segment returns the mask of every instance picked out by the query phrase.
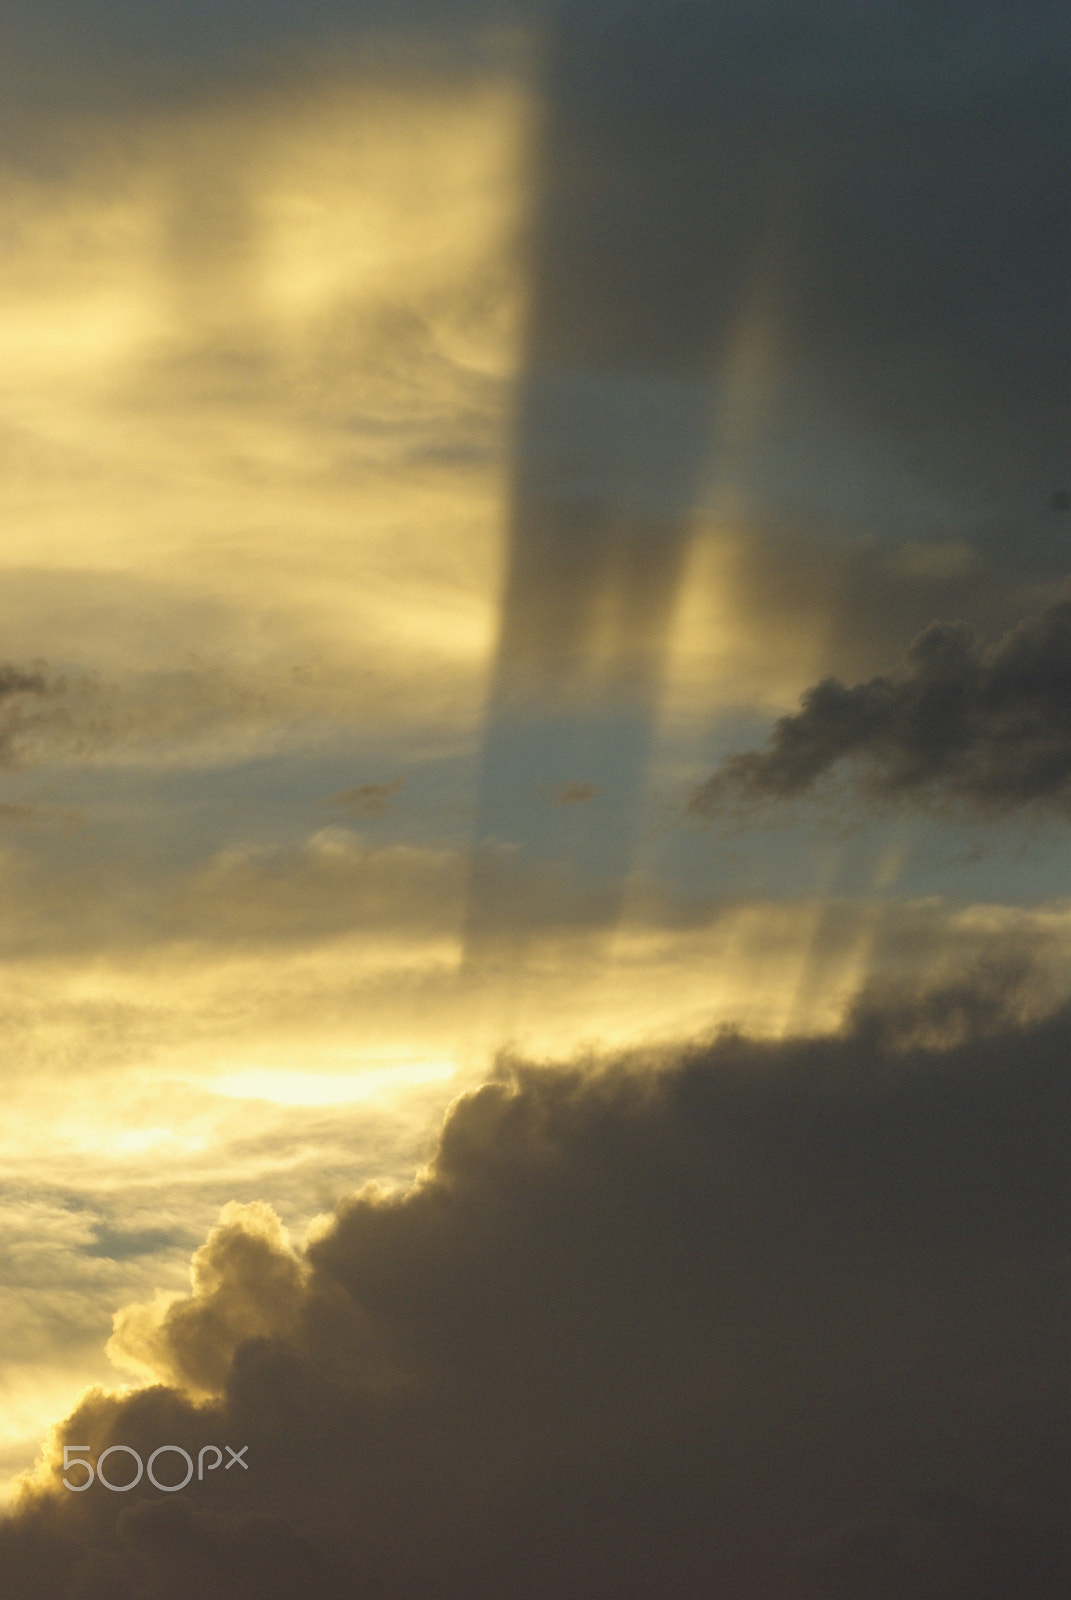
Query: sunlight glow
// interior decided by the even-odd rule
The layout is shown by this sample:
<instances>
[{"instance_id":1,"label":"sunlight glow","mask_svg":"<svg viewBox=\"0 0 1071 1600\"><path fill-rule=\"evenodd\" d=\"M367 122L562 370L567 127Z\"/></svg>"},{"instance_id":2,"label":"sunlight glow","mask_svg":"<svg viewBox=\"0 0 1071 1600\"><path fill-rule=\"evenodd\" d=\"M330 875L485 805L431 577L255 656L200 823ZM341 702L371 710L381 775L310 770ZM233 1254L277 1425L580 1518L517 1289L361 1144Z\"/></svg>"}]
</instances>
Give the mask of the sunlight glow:
<instances>
[{"instance_id":1,"label":"sunlight glow","mask_svg":"<svg viewBox=\"0 0 1071 1600\"><path fill-rule=\"evenodd\" d=\"M376 1100L402 1088L449 1081L457 1070L453 1061L396 1062L352 1072L306 1072L296 1069L274 1068L247 1068L205 1081L204 1087L225 1098L268 1101L275 1104L310 1107L336 1105Z\"/></svg>"}]
</instances>

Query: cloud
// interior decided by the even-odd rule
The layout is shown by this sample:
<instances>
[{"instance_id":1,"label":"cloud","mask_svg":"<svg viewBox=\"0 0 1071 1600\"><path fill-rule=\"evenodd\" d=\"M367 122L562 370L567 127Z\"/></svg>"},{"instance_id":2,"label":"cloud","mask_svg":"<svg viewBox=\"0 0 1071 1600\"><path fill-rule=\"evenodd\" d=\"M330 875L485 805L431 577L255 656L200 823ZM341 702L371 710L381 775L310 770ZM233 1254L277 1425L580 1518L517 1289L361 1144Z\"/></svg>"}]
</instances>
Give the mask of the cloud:
<instances>
[{"instance_id":1,"label":"cloud","mask_svg":"<svg viewBox=\"0 0 1071 1600\"><path fill-rule=\"evenodd\" d=\"M263 686L241 681L233 671L216 663L192 662L171 670L129 671L110 682L94 670L56 671L43 662L31 674L6 666L0 686L0 765L16 768L99 764L108 758L117 761L203 758L212 741L246 739L280 717L278 708L269 708Z\"/></svg>"},{"instance_id":2,"label":"cloud","mask_svg":"<svg viewBox=\"0 0 1071 1600\"><path fill-rule=\"evenodd\" d=\"M403 776L387 783L368 783L343 790L330 797L330 803L343 806L361 815L375 816L381 814L393 804L394 796L403 788L404 780Z\"/></svg>"},{"instance_id":3,"label":"cloud","mask_svg":"<svg viewBox=\"0 0 1071 1600\"><path fill-rule=\"evenodd\" d=\"M194 1394L218 1391L239 1345L250 1338L287 1335L295 1330L303 1277L301 1263L289 1249L286 1233L270 1208L262 1204L226 1207L219 1224L194 1256L191 1266L192 1293L187 1299L174 1293L156 1296L149 1306L130 1306L117 1315L109 1353L118 1365L161 1377Z\"/></svg>"},{"instance_id":4,"label":"cloud","mask_svg":"<svg viewBox=\"0 0 1071 1600\"><path fill-rule=\"evenodd\" d=\"M62 697L67 687L63 679L46 678L43 663L36 661L29 672L9 662L0 664L0 765L16 765L27 744L31 744L43 726L52 728L66 720L65 713L56 709L54 703L57 697Z\"/></svg>"},{"instance_id":5,"label":"cloud","mask_svg":"<svg viewBox=\"0 0 1071 1600\"><path fill-rule=\"evenodd\" d=\"M262 664L259 676L245 664L190 654L180 663L119 666L105 673L83 663L60 669L41 659L28 670L5 663L0 669L0 765L13 768L118 763L218 759L221 746L233 752L267 734L278 737L279 726L309 695L307 687L294 682L293 662ZM89 613L95 600L101 610L117 616L117 632L137 632L123 601L132 606L145 597L136 583L99 584L86 574L79 574L82 604ZM212 605L186 606L171 596L172 622L199 610L200 620L219 622ZM68 583L39 583L59 607L69 600ZM2 814L17 817L20 808L9 806ZM26 616L21 617L20 628L28 632ZM326 700L321 680L319 702ZM88 617L90 630L98 619Z\"/></svg>"},{"instance_id":6,"label":"cloud","mask_svg":"<svg viewBox=\"0 0 1071 1600\"><path fill-rule=\"evenodd\" d=\"M314 70L307 62L292 83L120 112L106 106L41 143L47 158L0 161L6 229L0 302L0 513L4 521L5 651L19 666L40 655L67 689L19 724L19 758L214 762L309 739L311 729L453 723L469 735L479 716L494 625L506 428L524 295L518 236L526 195L523 165L531 95L501 74Z\"/></svg>"},{"instance_id":7,"label":"cloud","mask_svg":"<svg viewBox=\"0 0 1071 1600\"><path fill-rule=\"evenodd\" d=\"M41 671L27 673L8 663L4 663L0 668L0 698L6 698L11 695L26 692L40 694L46 693L46 683Z\"/></svg>"},{"instance_id":8,"label":"cloud","mask_svg":"<svg viewBox=\"0 0 1071 1600\"><path fill-rule=\"evenodd\" d=\"M693 815L713 816L734 801L784 800L806 795L839 764L850 763L859 771L864 792L878 798L913 797L925 802L945 801L996 813L1038 803L1065 813L1071 806L1071 600L1060 600L1015 627L988 648L967 623L932 623L911 643L899 673L850 686L830 676L803 693L800 712L779 719L765 751L734 754L692 796L689 808Z\"/></svg>"},{"instance_id":9,"label":"cloud","mask_svg":"<svg viewBox=\"0 0 1071 1600\"><path fill-rule=\"evenodd\" d=\"M884 1514L856 1520L820 1546L802 1549L793 1557L787 1591L788 1600L854 1600L861 1595L893 1596L897 1600L915 1600L916 1596L1036 1596L1055 1594L1049 1585L1065 1560L1061 1539L1033 1525L1029 1516L1010 1514L1006 1507L953 1493L929 1491L911 1495Z\"/></svg>"},{"instance_id":10,"label":"cloud","mask_svg":"<svg viewBox=\"0 0 1071 1600\"><path fill-rule=\"evenodd\" d=\"M597 796L599 792L598 786L591 782L574 781L563 785L557 792L553 800L556 805L583 803Z\"/></svg>"},{"instance_id":11,"label":"cloud","mask_svg":"<svg viewBox=\"0 0 1071 1600\"><path fill-rule=\"evenodd\" d=\"M872 1003L884 1025L859 1020L835 1037L760 1043L732 1034L663 1062L635 1058L552 1069L515 1061L453 1107L426 1175L406 1194L368 1189L346 1200L295 1253L265 1208L230 1210L196 1258L194 1291L167 1306L120 1313L115 1339L163 1380L134 1394L91 1392L55 1433L38 1486L0 1529L0 1550L11 1595L304 1595L347 1596L408 1597L699 1595L755 1600L881 1592L906 1597L976 1593L980 1525L998 1553L1004 1594L1052 1600L1071 1575L1066 1525L1066 1240L1069 1011L1020 1027L1012 1004L995 1023L985 973L960 998L960 1043L943 1051L919 1044L912 1018L936 999L902 992ZM248 1446L249 1471L217 1471L172 1499L142 1482L128 1494L64 1491L54 1468L63 1444L130 1448Z\"/></svg>"},{"instance_id":12,"label":"cloud","mask_svg":"<svg viewBox=\"0 0 1071 1600\"><path fill-rule=\"evenodd\" d=\"M10 558L62 570L74 603L59 609L54 584L4 649L80 664L87 700L20 697L44 717L18 756L230 760L319 726L476 725L499 592L507 595L477 834L498 869L480 891L496 959L518 930L546 931L515 1038L646 1037L744 1008L767 1031L824 1015L866 962L867 906L742 905L690 931L620 923L614 971L573 938L625 904L594 881L634 865L641 787L695 502L705 494L733 575L720 606L731 641L705 691L784 709L803 683L866 679L932 616L967 616L992 631L1044 601L1067 554L1046 497L1066 469L1066 25L1038 7L844 6L802 21L788 5L566 8L549 60L543 155L525 169L526 96L343 72L334 90L304 68L305 15L272 5L247 29L233 6L192 32L183 5L153 15L91 0L57 32L52 6L17 9L7 76L60 117L5 186L5 543ZM1044 1140L1064 1110L1037 1063L1044 1045L1012 962L913 1006L873 990L841 1045L723 1046L659 1078L519 1072L456 1107L429 1179L406 1200L364 1194L303 1254L248 1213L230 1217L203 1249L192 1294L153 1301L140 1281L116 1338L163 1382L138 1397L96 1396L63 1435L74 1442L252 1441L261 1476L221 1472L185 1497L65 1496L10 1528L9 1588L71 1596L589 1594L764 1594L796 1540L832 1551L811 1590L902 1588L959 1537L955 1513L914 1512L917 1482L943 1476L969 1496L1028 1498L1048 1418L1065 1418L1045 1341L1062 1265L1045 1226L1066 1195ZM167 1068L256 1085L331 1075L354 1040L438 1051L478 1007L455 975L463 884L454 854L397 844L377 855L341 829L279 839L236 771L226 838L125 803L103 807L123 850L57 845L50 877L21 844L6 862L7 1027L14 1069L4 1142L55 1180L172 1185L170 1216L203 1219L206 1195L265 1193L298 1209L384 1158L370 1122L230 1100L227 1123L164 1084ZM563 703L557 760L531 775L518 758L513 674ZM500 514L511 375L524 325L530 363L517 399L512 519ZM296 75L218 100L274 40ZM1002 1115L981 1120L966 1041L981 1072L1001 1047ZM526 317L516 234L536 176L531 315ZM546 804L579 770L599 782L598 806ZM186 854L161 877L144 870L149 833ZM1005 480L1008 514L986 522L981 474ZM858 1527L899 1554L860 1568ZM948 955L937 908L924 955ZM807 1075L808 1047L833 1066L826 1084ZM262 772L278 811L297 792ZM512 521L506 574L496 560L502 522ZM1014 1206L1037 1177L1029 1227ZM919 957L907 913L897 938ZM133 1068L154 1076L128 1100ZM191 638L210 658L188 672Z\"/></svg>"},{"instance_id":13,"label":"cloud","mask_svg":"<svg viewBox=\"0 0 1071 1600\"><path fill-rule=\"evenodd\" d=\"M262 845L240 841L176 867L151 856L109 861L105 849L55 860L55 839L47 835L37 852L10 847L5 861L10 883L32 897L0 919L0 958L20 960L32 955L148 949L193 940L224 950L239 944L246 950L280 944L299 949L361 933L372 936L398 960L405 945L410 963L419 962L431 947L453 941L461 914L463 860L458 852L389 842L373 849L351 828L327 826L292 844Z\"/></svg>"}]
</instances>

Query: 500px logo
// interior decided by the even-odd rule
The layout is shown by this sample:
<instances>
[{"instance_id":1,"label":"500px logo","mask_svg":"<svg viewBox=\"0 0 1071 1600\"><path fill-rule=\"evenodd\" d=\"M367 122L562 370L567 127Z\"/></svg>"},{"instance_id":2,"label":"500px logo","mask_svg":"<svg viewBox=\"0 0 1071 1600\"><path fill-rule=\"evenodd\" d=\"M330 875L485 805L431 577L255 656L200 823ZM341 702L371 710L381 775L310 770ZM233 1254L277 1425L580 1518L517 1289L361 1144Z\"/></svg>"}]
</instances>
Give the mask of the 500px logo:
<instances>
[{"instance_id":1,"label":"500px logo","mask_svg":"<svg viewBox=\"0 0 1071 1600\"><path fill-rule=\"evenodd\" d=\"M112 1492L126 1492L134 1488L145 1474L155 1488L164 1492L175 1492L186 1487L194 1475L194 1460L184 1448L170 1444L161 1445L151 1453L146 1466L137 1450L122 1444L115 1444L102 1451L95 1465L85 1458L91 1446L64 1445L63 1466L64 1473L76 1467L85 1467L86 1475L84 1481L73 1482L65 1475L61 1481L69 1491L84 1492L96 1480ZM167 1453L178 1454L186 1462L186 1475L177 1483L161 1482L154 1473L154 1462ZM121 1452L133 1457L137 1474L128 1482L116 1483L105 1476L104 1467L107 1458ZM223 1452L215 1444L202 1447L197 1455L197 1479L201 1482L205 1472L217 1469L223 1462ZM245 1445L236 1451L228 1445L224 1447L228 1455L224 1470L228 1470L236 1464L248 1471L248 1462L243 1459L249 1447ZM215 1457L205 1468L205 1457L213 1453Z\"/></svg>"}]
</instances>

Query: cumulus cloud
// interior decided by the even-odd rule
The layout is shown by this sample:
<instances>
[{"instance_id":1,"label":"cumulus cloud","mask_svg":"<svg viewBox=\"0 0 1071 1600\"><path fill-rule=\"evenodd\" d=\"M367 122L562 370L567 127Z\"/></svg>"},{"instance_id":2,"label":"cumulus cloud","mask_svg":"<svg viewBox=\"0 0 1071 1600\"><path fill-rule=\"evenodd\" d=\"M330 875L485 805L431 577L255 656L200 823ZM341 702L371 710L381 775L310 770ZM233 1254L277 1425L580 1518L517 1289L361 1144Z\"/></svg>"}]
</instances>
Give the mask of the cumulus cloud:
<instances>
[{"instance_id":1,"label":"cumulus cloud","mask_svg":"<svg viewBox=\"0 0 1071 1600\"><path fill-rule=\"evenodd\" d=\"M158 1294L150 1304L129 1306L117 1315L109 1352L118 1365L161 1377L195 1394L218 1390L239 1344L253 1337L289 1334L295 1327L303 1274L299 1259L290 1251L286 1233L272 1209L262 1204L240 1206L231 1204L191 1262L191 1295Z\"/></svg>"},{"instance_id":2,"label":"cumulus cloud","mask_svg":"<svg viewBox=\"0 0 1071 1600\"><path fill-rule=\"evenodd\" d=\"M733 754L693 795L689 807L694 815L712 816L734 800L790 799L810 792L832 769L847 761L858 768L867 793L884 798L910 796L929 801L951 801L996 812L1040 802L1066 813L1071 799L1071 600L1063 599L1021 623L988 648L966 623L932 623L911 643L899 672L850 686L830 676L803 693L800 711L778 720L765 751Z\"/></svg>"},{"instance_id":3,"label":"cumulus cloud","mask_svg":"<svg viewBox=\"0 0 1071 1600\"><path fill-rule=\"evenodd\" d=\"M56 1431L36 1486L0 1532L8 1594L15 1596L161 1595L471 1597L711 1595L737 1600L995 1594L1054 1600L1071 1576L1064 1495L1071 1468L1066 1449L1066 1068L1071 1012L994 1027L983 975L957 1002L965 1024L951 1049L918 1044L918 998L886 996L838 1037L759 1043L731 1034L665 1063L633 1059L550 1069L514 1061L452 1108L430 1167L412 1191L353 1195L295 1253L264 1207L229 1212L197 1257L192 1293L162 1310L121 1313L116 1338L162 1380L134 1394L92 1392ZM55 1468L64 1444L151 1450L163 1445L248 1447L248 1470L216 1470L173 1497L142 1482L128 1493L64 1491Z\"/></svg>"}]
</instances>

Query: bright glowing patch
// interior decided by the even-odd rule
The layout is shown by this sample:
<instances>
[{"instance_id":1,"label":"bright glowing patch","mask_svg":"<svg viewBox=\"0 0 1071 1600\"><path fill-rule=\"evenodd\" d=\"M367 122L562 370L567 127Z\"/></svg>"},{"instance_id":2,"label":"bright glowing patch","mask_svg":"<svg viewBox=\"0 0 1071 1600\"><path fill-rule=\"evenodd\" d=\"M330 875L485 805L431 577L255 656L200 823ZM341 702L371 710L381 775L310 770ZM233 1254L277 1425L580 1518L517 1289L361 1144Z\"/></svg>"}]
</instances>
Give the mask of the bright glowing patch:
<instances>
[{"instance_id":1,"label":"bright glowing patch","mask_svg":"<svg viewBox=\"0 0 1071 1600\"><path fill-rule=\"evenodd\" d=\"M227 1098L261 1100L278 1104L307 1107L336 1105L376 1099L399 1089L444 1082L453 1077L456 1067L449 1061L422 1061L418 1062L395 1062L352 1072L305 1072L294 1069L272 1068L250 1068L225 1074L205 1084L212 1092Z\"/></svg>"},{"instance_id":2,"label":"bright glowing patch","mask_svg":"<svg viewBox=\"0 0 1071 1600\"><path fill-rule=\"evenodd\" d=\"M122 1128L88 1128L75 1126L56 1130L58 1139L70 1149L107 1160L135 1158L153 1151L172 1155L190 1155L207 1147L205 1138L186 1134L165 1126Z\"/></svg>"}]
</instances>

